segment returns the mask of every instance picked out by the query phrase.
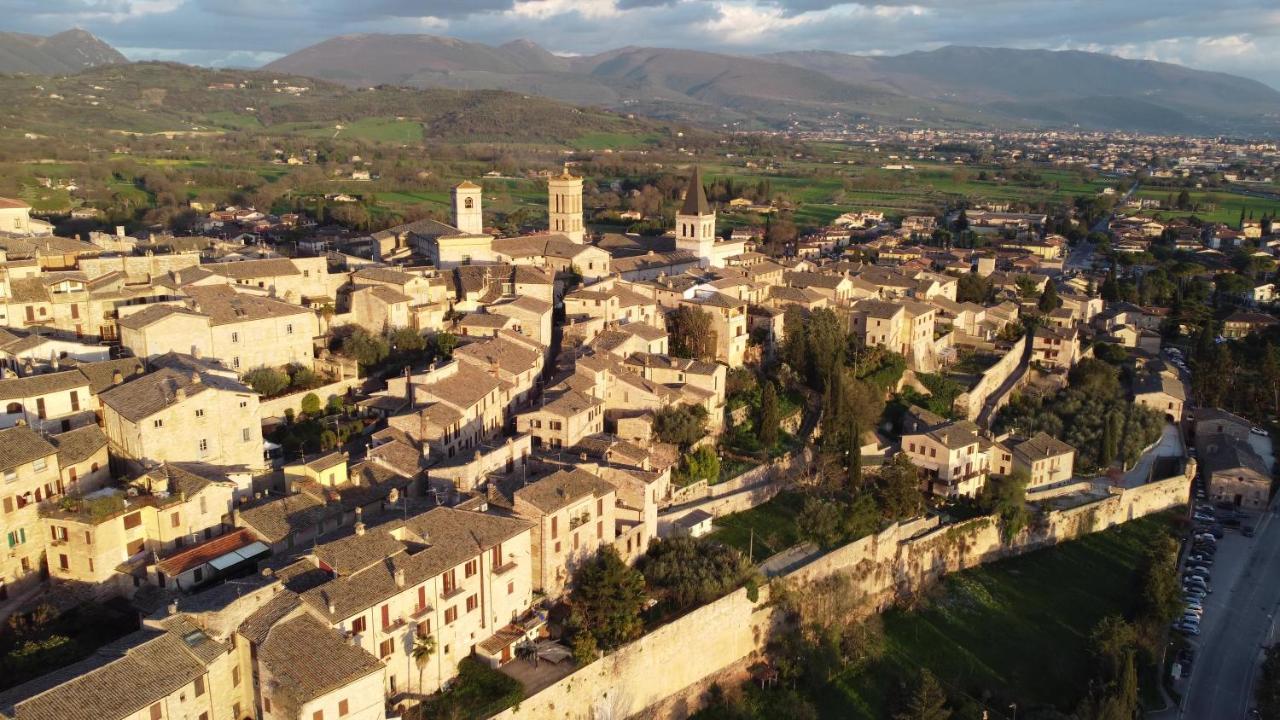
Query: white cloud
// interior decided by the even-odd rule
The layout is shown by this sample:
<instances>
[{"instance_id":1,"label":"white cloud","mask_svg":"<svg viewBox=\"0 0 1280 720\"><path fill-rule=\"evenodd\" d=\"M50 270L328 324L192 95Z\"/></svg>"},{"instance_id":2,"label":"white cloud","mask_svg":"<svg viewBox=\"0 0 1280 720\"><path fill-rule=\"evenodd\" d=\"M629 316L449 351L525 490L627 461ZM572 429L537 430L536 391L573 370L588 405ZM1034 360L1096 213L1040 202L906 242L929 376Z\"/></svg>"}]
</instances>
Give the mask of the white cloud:
<instances>
[{"instance_id":1,"label":"white cloud","mask_svg":"<svg viewBox=\"0 0 1280 720\"><path fill-rule=\"evenodd\" d=\"M584 18L593 19L615 18L624 12L618 8L615 0L518 0L511 9L503 13L511 17L535 20L543 20L570 13L576 13Z\"/></svg>"}]
</instances>

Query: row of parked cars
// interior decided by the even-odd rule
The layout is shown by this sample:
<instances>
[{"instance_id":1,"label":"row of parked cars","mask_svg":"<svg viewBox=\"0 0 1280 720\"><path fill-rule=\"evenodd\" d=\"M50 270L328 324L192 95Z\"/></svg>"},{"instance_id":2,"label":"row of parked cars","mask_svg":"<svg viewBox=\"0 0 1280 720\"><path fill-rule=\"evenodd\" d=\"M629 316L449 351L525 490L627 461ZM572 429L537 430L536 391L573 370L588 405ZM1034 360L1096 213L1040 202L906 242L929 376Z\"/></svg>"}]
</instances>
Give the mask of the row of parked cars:
<instances>
[{"instance_id":1,"label":"row of parked cars","mask_svg":"<svg viewBox=\"0 0 1280 720\"><path fill-rule=\"evenodd\" d=\"M1193 509L1194 528L1190 540L1191 544L1182 573L1183 600L1185 604L1183 616L1174 622L1173 628L1185 635L1196 636L1200 634L1200 625L1204 612L1204 600L1213 591L1211 570L1217 550L1217 541L1223 537L1225 530L1219 522L1218 512L1208 502L1203 488L1197 484ZM1184 666L1184 672L1189 669L1189 661Z\"/></svg>"}]
</instances>

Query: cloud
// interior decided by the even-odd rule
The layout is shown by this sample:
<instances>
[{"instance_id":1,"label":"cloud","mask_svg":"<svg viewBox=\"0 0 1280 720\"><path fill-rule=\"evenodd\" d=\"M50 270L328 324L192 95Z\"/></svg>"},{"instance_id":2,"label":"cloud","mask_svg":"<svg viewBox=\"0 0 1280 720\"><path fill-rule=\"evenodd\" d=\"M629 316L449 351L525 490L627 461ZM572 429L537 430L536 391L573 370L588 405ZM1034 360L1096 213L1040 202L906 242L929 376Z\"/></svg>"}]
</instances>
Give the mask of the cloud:
<instances>
[{"instance_id":1,"label":"cloud","mask_svg":"<svg viewBox=\"0 0 1280 720\"><path fill-rule=\"evenodd\" d=\"M585 55L626 45L674 47L743 53L814 49L873 54L890 54L933 49L950 44L1093 50L1241 74L1280 86L1280 11L1274 0L861 0L446 0L4 0L8 29L47 34L80 25L134 57L164 57L208 64L240 64L293 51L339 34L388 32L443 34L493 44L529 37L553 52Z\"/></svg>"}]
</instances>

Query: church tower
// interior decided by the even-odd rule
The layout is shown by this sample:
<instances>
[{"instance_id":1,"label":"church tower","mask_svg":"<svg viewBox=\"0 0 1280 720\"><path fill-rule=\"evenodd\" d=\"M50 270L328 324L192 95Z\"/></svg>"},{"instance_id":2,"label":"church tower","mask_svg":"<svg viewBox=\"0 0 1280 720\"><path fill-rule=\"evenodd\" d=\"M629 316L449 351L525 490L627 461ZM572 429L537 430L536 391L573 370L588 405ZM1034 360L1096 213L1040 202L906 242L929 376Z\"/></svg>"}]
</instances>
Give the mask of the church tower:
<instances>
[{"instance_id":1,"label":"church tower","mask_svg":"<svg viewBox=\"0 0 1280 720\"><path fill-rule=\"evenodd\" d=\"M563 234L574 242L580 244L584 243L582 200L583 179L572 176L566 167L560 176L549 178L548 183L549 232Z\"/></svg>"},{"instance_id":2,"label":"church tower","mask_svg":"<svg viewBox=\"0 0 1280 720\"><path fill-rule=\"evenodd\" d=\"M484 233L481 199L482 190L480 186L468 181L464 181L452 189L454 226L466 234L479 235Z\"/></svg>"},{"instance_id":3,"label":"church tower","mask_svg":"<svg viewBox=\"0 0 1280 720\"><path fill-rule=\"evenodd\" d=\"M713 249L715 242L715 229L716 213L709 206L703 185L700 167L695 166L682 206L676 215L676 244L677 250L689 252L698 257L701 265L705 267L713 265Z\"/></svg>"}]
</instances>

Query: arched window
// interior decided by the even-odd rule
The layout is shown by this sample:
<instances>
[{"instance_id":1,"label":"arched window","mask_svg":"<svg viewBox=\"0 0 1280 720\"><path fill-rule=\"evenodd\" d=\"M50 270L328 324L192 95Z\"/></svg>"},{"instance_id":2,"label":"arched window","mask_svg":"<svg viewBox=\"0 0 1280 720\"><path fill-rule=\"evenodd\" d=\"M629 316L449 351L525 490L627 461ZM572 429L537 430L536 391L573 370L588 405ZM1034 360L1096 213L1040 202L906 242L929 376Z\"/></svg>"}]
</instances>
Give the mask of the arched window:
<instances>
[{"instance_id":1,"label":"arched window","mask_svg":"<svg viewBox=\"0 0 1280 720\"><path fill-rule=\"evenodd\" d=\"M6 414L14 414L21 413L23 410L21 403L15 402L10 402L6 407Z\"/></svg>"},{"instance_id":2,"label":"arched window","mask_svg":"<svg viewBox=\"0 0 1280 720\"><path fill-rule=\"evenodd\" d=\"M470 197L464 198L464 208L469 210L474 208L474 199Z\"/></svg>"}]
</instances>

